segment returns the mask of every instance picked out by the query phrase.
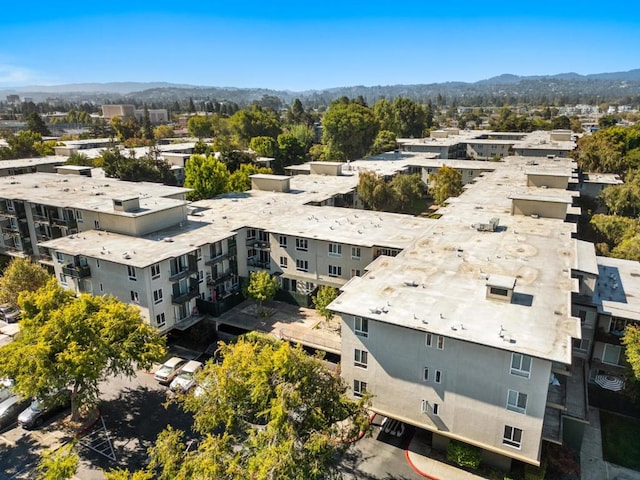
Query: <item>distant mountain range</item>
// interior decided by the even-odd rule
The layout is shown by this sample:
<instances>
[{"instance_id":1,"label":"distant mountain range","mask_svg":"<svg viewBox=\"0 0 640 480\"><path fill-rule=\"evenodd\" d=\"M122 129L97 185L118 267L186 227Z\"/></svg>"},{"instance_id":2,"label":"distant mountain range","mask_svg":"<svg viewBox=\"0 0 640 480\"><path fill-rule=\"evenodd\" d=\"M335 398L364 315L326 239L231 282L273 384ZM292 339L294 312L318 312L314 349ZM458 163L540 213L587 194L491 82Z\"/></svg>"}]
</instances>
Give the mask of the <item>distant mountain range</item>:
<instances>
[{"instance_id":1,"label":"distant mountain range","mask_svg":"<svg viewBox=\"0 0 640 480\"><path fill-rule=\"evenodd\" d=\"M286 104L299 97L308 103L326 104L332 100L342 96L355 97L360 95L371 103L382 97L391 98L403 95L423 102L441 96L449 99L456 98L461 104L470 103L480 104L477 97L503 98L509 100L536 102L543 99L568 103L588 103L617 100L640 101L640 68L624 72L617 72L582 75L573 72L550 75L520 76L511 74L504 74L475 82L453 82L407 85L341 87L322 90L294 91L257 88L215 87L157 82L131 82L89 83L7 88L0 88L0 97L13 94L32 98L36 101L43 101L50 96L71 100L150 102L172 102L186 99L228 101L244 104L269 96L279 97Z\"/></svg>"}]
</instances>

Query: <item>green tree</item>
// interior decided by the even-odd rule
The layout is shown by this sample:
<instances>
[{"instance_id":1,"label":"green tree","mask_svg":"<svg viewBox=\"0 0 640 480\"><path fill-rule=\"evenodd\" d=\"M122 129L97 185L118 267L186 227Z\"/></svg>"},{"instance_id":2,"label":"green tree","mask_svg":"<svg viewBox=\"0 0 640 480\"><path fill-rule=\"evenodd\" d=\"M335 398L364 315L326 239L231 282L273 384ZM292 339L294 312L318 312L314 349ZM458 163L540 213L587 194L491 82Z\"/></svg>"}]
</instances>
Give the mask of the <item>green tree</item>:
<instances>
[{"instance_id":1,"label":"green tree","mask_svg":"<svg viewBox=\"0 0 640 480\"><path fill-rule=\"evenodd\" d=\"M5 138L8 147L0 147L0 159L9 160L7 159L27 158L41 156L43 156L42 144L42 135L28 130L23 130L14 135L13 133Z\"/></svg>"},{"instance_id":2,"label":"green tree","mask_svg":"<svg viewBox=\"0 0 640 480\"><path fill-rule=\"evenodd\" d=\"M271 300L275 297L278 289L278 285L277 280L266 271L264 270L260 270L256 272L250 272L249 282L246 287L246 295L259 302L260 312L262 315L262 306L264 301Z\"/></svg>"},{"instance_id":3,"label":"green tree","mask_svg":"<svg viewBox=\"0 0 640 480\"><path fill-rule=\"evenodd\" d=\"M359 172L359 179L357 189L358 195L364 204L366 208L373 208L374 189L382 182L384 182L383 178L372 171L366 170Z\"/></svg>"},{"instance_id":4,"label":"green tree","mask_svg":"<svg viewBox=\"0 0 640 480\"><path fill-rule=\"evenodd\" d=\"M258 156L275 158L278 153L278 145L277 141L273 138L268 136L259 136L257 137L253 137L250 142L250 147Z\"/></svg>"},{"instance_id":5,"label":"green tree","mask_svg":"<svg viewBox=\"0 0 640 480\"><path fill-rule=\"evenodd\" d=\"M330 286L322 285L318 290L316 295L312 299L315 307L319 314L328 322L333 318L333 313L331 310L327 309L328 305L332 302L338 297L339 293L338 289Z\"/></svg>"},{"instance_id":6,"label":"green tree","mask_svg":"<svg viewBox=\"0 0 640 480\"><path fill-rule=\"evenodd\" d=\"M208 117L196 115L189 118L187 122L187 126L189 133L192 137L196 137L200 139L210 137L213 135L213 127L211 122Z\"/></svg>"},{"instance_id":7,"label":"green tree","mask_svg":"<svg viewBox=\"0 0 640 480\"><path fill-rule=\"evenodd\" d=\"M598 121L598 125L601 129L605 129L616 125L618 121L618 118L614 115L603 115Z\"/></svg>"},{"instance_id":8,"label":"green tree","mask_svg":"<svg viewBox=\"0 0 640 480\"><path fill-rule=\"evenodd\" d=\"M113 469L108 471L104 472L105 478L107 480L153 480L153 473L147 470L143 470L131 472L127 469Z\"/></svg>"},{"instance_id":9,"label":"green tree","mask_svg":"<svg viewBox=\"0 0 640 480\"><path fill-rule=\"evenodd\" d=\"M373 107L374 114L380 124L381 131L389 131L394 132L394 141L395 139L395 133L397 130L395 122L395 116L393 107L391 103L386 99L382 98L375 103Z\"/></svg>"},{"instance_id":10,"label":"green tree","mask_svg":"<svg viewBox=\"0 0 640 480\"><path fill-rule=\"evenodd\" d=\"M139 368L147 369L165 354L164 339L155 330L145 323L136 307L124 303L111 296L96 296L85 294L75 297L73 293L63 289L53 277L45 286L34 292L22 292L18 302L22 310L21 330L12 342L0 348L0 375L11 379L15 382L14 391L26 398L48 398L52 393L68 387L71 391L71 403L72 419L78 419L81 407L95 406L99 393L99 383L109 376L118 375L133 376Z\"/></svg>"},{"instance_id":11,"label":"green tree","mask_svg":"<svg viewBox=\"0 0 640 480\"><path fill-rule=\"evenodd\" d=\"M51 278L51 276L44 267L35 263L28 259L14 258L9 264L0 278L0 303L8 303L17 306L20 293L25 292L33 292L46 285Z\"/></svg>"},{"instance_id":12,"label":"green tree","mask_svg":"<svg viewBox=\"0 0 640 480\"><path fill-rule=\"evenodd\" d=\"M137 121L135 117L128 116L124 118L116 117L112 118L111 122L111 126L116 133L119 140L124 142L129 139L138 137L140 133L140 128Z\"/></svg>"},{"instance_id":13,"label":"green tree","mask_svg":"<svg viewBox=\"0 0 640 480\"><path fill-rule=\"evenodd\" d=\"M212 155L205 157L201 155L192 155L185 165L185 187L193 189L193 191L186 194L189 200L197 200L211 198L227 191L229 172L226 165Z\"/></svg>"},{"instance_id":14,"label":"green tree","mask_svg":"<svg viewBox=\"0 0 640 480\"><path fill-rule=\"evenodd\" d=\"M397 207L402 211L408 206L412 206L417 201L421 198L424 189L422 180L419 174L413 174L409 175L403 174L398 174L390 181L390 186L395 194L395 202Z\"/></svg>"},{"instance_id":15,"label":"green tree","mask_svg":"<svg viewBox=\"0 0 640 480\"><path fill-rule=\"evenodd\" d=\"M601 192L599 197L611 212L616 215L629 216L636 217L640 209L640 172L636 171L631 171L625 179L625 183L621 185L614 185L607 187Z\"/></svg>"},{"instance_id":16,"label":"green tree","mask_svg":"<svg viewBox=\"0 0 640 480\"><path fill-rule=\"evenodd\" d=\"M177 399L194 417L194 429L204 437L197 448L187 450L182 433L169 428L160 435L151 452L151 466L157 470L159 480L201 478L266 480L271 479L295 479L316 480L335 477L337 473L336 455L349 447L347 440L355 438L359 431L369 431L366 397L357 403L345 398L347 387L340 376L328 369L319 358L307 355L302 348L251 332L230 345L221 344L219 351L225 362L207 364L199 376L202 395L181 396Z\"/></svg>"},{"instance_id":17,"label":"green tree","mask_svg":"<svg viewBox=\"0 0 640 480\"><path fill-rule=\"evenodd\" d=\"M140 133L142 138L149 140L154 140L153 127L150 118L149 112L146 104L144 107L142 123L141 122Z\"/></svg>"},{"instance_id":18,"label":"green tree","mask_svg":"<svg viewBox=\"0 0 640 480\"><path fill-rule=\"evenodd\" d=\"M28 130L39 134L43 136L47 136L51 134L48 128L42 118L38 113L34 111L26 117L27 126Z\"/></svg>"},{"instance_id":19,"label":"green tree","mask_svg":"<svg viewBox=\"0 0 640 480\"><path fill-rule=\"evenodd\" d=\"M306 153L314 142L315 138L313 128L307 125L298 124L292 126L288 128L287 133L297 139L299 143L303 146Z\"/></svg>"},{"instance_id":20,"label":"green tree","mask_svg":"<svg viewBox=\"0 0 640 480\"><path fill-rule=\"evenodd\" d=\"M75 152L68 157L66 164L71 165L88 166L93 167L94 163L93 159L90 159L86 154L79 152Z\"/></svg>"},{"instance_id":21,"label":"green tree","mask_svg":"<svg viewBox=\"0 0 640 480\"><path fill-rule=\"evenodd\" d=\"M160 125L156 127L155 127L153 131L154 138L157 140L164 138L173 138L175 135L174 131L172 127L168 125Z\"/></svg>"},{"instance_id":22,"label":"green tree","mask_svg":"<svg viewBox=\"0 0 640 480\"><path fill-rule=\"evenodd\" d=\"M392 151L398 148L398 145L396 139L396 135L394 132L386 130L380 130L377 135L375 139L371 148L370 154L375 155L386 152Z\"/></svg>"},{"instance_id":23,"label":"green tree","mask_svg":"<svg viewBox=\"0 0 640 480\"><path fill-rule=\"evenodd\" d=\"M37 476L38 480L66 480L70 479L76 474L79 463L79 457L77 453L73 451L76 442L71 442L55 451L47 451L42 454L41 460L37 467L38 474Z\"/></svg>"},{"instance_id":24,"label":"green tree","mask_svg":"<svg viewBox=\"0 0 640 480\"><path fill-rule=\"evenodd\" d=\"M423 107L414 101L410 99L402 97L398 97L394 101L392 105L394 116L394 124L396 128L395 132L398 136L403 138L412 137L422 137L426 126L426 113Z\"/></svg>"},{"instance_id":25,"label":"green tree","mask_svg":"<svg viewBox=\"0 0 640 480\"><path fill-rule=\"evenodd\" d=\"M160 158L158 149L152 148L148 154L138 158L132 154L126 158L119 149L115 147L104 150L100 159L100 163L107 177L128 181L138 182L142 181L159 183L163 183L169 185L175 185L176 181L175 176L171 170L171 164Z\"/></svg>"},{"instance_id":26,"label":"green tree","mask_svg":"<svg viewBox=\"0 0 640 480\"><path fill-rule=\"evenodd\" d=\"M269 174L273 173L270 168L260 167L254 164L244 163L246 164L241 164L239 169L229 175L227 190L230 192L243 192L251 189L251 181L250 176L256 174Z\"/></svg>"},{"instance_id":27,"label":"green tree","mask_svg":"<svg viewBox=\"0 0 640 480\"><path fill-rule=\"evenodd\" d=\"M302 163L306 160L306 151L305 146L297 137L290 133L284 133L277 136L278 152L277 158L281 161L283 166L294 165Z\"/></svg>"},{"instance_id":28,"label":"green tree","mask_svg":"<svg viewBox=\"0 0 640 480\"><path fill-rule=\"evenodd\" d=\"M323 128L323 142L327 145L330 158L336 160L351 160L361 158L370 150L379 129L379 123L371 109L356 103L340 100L331 103L322 120Z\"/></svg>"},{"instance_id":29,"label":"green tree","mask_svg":"<svg viewBox=\"0 0 640 480\"><path fill-rule=\"evenodd\" d=\"M462 177L461 173L455 169L448 166L444 165L435 172L429 175L429 191L437 204L442 205L448 198L458 196L463 191Z\"/></svg>"},{"instance_id":30,"label":"green tree","mask_svg":"<svg viewBox=\"0 0 640 480\"><path fill-rule=\"evenodd\" d=\"M259 136L268 136L274 138L281 133L281 129L279 120L275 112L269 109L265 109L257 105L253 105L250 109L241 110L237 112L229 119L229 123L232 130L245 145L249 144L251 138Z\"/></svg>"},{"instance_id":31,"label":"green tree","mask_svg":"<svg viewBox=\"0 0 640 480\"><path fill-rule=\"evenodd\" d=\"M636 379L640 379L640 328L636 325L631 324L626 327L622 342L625 347L625 352L626 358L631 367Z\"/></svg>"}]
</instances>

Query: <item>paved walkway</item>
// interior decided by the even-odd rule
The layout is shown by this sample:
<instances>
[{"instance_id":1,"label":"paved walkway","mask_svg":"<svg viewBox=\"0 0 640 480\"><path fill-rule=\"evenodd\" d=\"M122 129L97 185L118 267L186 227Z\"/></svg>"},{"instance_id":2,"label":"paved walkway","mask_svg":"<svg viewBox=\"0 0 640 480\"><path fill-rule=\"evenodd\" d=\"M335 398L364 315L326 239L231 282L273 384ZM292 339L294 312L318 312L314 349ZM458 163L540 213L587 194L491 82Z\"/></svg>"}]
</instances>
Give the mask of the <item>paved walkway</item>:
<instances>
[{"instance_id":1,"label":"paved walkway","mask_svg":"<svg viewBox=\"0 0 640 480\"><path fill-rule=\"evenodd\" d=\"M426 478L433 480L485 480L484 477L479 476L457 468L424 455L429 453L431 448L422 438L419 434L415 434L412 439L405 453L408 463L417 473Z\"/></svg>"},{"instance_id":2,"label":"paved walkway","mask_svg":"<svg viewBox=\"0 0 640 480\"><path fill-rule=\"evenodd\" d=\"M589 414L590 424L585 429L581 450L581 476L582 480L640 480L640 472L626 468L607 462L603 459L599 409L593 407L589 407Z\"/></svg>"}]
</instances>

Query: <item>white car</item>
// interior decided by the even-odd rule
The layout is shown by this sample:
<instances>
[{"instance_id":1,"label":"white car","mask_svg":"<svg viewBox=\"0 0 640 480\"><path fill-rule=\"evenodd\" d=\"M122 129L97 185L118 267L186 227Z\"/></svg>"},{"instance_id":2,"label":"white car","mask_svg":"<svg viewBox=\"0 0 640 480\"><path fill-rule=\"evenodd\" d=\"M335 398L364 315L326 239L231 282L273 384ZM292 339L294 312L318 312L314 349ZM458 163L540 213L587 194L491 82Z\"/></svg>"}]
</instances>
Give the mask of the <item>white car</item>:
<instances>
[{"instance_id":1,"label":"white car","mask_svg":"<svg viewBox=\"0 0 640 480\"><path fill-rule=\"evenodd\" d=\"M199 370L203 368L203 363L193 360L191 360L182 367L179 373L171 383L169 388L173 391L187 392L193 387L195 386L195 375Z\"/></svg>"},{"instance_id":2,"label":"white car","mask_svg":"<svg viewBox=\"0 0 640 480\"><path fill-rule=\"evenodd\" d=\"M172 357L163 364L155 373L154 378L162 384L169 384L175 377L178 373L182 366L186 364L188 361L180 357Z\"/></svg>"}]
</instances>

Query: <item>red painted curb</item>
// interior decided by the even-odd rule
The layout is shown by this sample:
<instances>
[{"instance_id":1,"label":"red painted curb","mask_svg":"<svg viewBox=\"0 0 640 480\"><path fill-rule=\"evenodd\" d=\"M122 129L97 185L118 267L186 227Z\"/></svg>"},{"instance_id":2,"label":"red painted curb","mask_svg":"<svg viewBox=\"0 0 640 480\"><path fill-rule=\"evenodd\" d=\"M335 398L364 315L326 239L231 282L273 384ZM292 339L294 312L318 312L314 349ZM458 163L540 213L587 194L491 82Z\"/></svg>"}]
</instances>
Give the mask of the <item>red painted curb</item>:
<instances>
[{"instance_id":1,"label":"red painted curb","mask_svg":"<svg viewBox=\"0 0 640 480\"><path fill-rule=\"evenodd\" d=\"M409 465L415 472L423 477L424 477L431 480L441 480L437 477L435 477L425 473L419 470L413 463L410 458L409 451L410 450L405 450L405 456L407 461Z\"/></svg>"}]
</instances>

